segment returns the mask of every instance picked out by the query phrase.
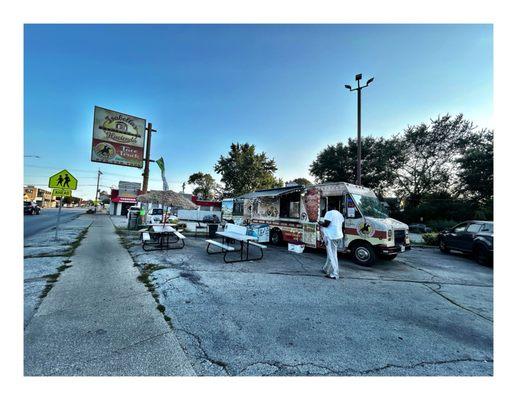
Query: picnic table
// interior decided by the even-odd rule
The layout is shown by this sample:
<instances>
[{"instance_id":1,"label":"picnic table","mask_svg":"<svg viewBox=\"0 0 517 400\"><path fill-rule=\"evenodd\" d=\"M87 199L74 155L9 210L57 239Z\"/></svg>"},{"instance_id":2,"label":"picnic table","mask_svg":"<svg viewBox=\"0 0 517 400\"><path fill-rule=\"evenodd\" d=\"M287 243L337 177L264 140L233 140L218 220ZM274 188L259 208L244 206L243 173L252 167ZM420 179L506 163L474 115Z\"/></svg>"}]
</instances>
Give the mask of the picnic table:
<instances>
[{"instance_id":1,"label":"picnic table","mask_svg":"<svg viewBox=\"0 0 517 400\"><path fill-rule=\"evenodd\" d=\"M178 225L176 224L163 223L159 224L148 224L148 227L141 230L142 238L142 247L144 251L159 250L180 249L185 246L185 241L184 243L185 236L174 228ZM177 246L178 242L182 245Z\"/></svg>"},{"instance_id":2,"label":"picnic table","mask_svg":"<svg viewBox=\"0 0 517 400\"><path fill-rule=\"evenodd\" d=\"M245 227L232 224L226 224L226 231L216 232L216 235L222 238L222 242L218 242L215 240L206 240L207 244L207 254L224 254L223 258L226 263L230 263L246 261L256 261L263 258L263 249L268 247L257 242L258 237L247 235ZM249 250L250 246L260 249L260 257L250 258L249 255ZM240 252L240 259L227 260L227 255L232 252ZM240 247L237 249L230 245L233 242L240 242ZM220 248L220 251L209 251L210 246L214 246ZM244 248L246 249L244 258Z\"/></svg>"}]
</instances>

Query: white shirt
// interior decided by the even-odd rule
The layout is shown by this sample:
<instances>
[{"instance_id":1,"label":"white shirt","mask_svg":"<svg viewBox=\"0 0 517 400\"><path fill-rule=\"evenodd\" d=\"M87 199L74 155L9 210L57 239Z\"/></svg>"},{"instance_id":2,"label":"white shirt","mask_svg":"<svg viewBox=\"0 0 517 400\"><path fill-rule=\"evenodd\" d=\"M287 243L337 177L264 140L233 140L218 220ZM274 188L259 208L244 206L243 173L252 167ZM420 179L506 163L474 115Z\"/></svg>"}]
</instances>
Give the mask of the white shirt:
<instances>
[{"instance_id":1,"label":"white shirt","mask_svg":"<svg viewBox=\"0 0 517 400\"><path fill-rule=\"evenodd\" d=\"M339 211L334 210L327 211L323 219L331 222L327 227L322 227L324 235L330 239L335 240L343 238L342 225L344 221L344 217Z\"/></svg>"}]
</instances>

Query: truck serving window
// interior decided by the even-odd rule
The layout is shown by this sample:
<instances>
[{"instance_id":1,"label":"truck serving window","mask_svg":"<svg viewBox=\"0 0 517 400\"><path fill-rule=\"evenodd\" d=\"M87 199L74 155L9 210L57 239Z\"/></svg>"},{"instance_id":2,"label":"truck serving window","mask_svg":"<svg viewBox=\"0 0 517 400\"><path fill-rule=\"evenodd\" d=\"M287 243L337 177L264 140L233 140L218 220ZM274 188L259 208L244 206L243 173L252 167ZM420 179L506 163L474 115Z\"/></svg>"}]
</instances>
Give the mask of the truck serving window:
<instances>
[{"instance_id":1,"label":"truck serving window","mask_svg":"<svg viewBox=\"0 0 517 400\"><path fill-rule=\"evenodd\" d=\"M280 218L300 218L300 193L298 192L296 193L291 193L280 197Z\"/></svg>"}]
</instances>

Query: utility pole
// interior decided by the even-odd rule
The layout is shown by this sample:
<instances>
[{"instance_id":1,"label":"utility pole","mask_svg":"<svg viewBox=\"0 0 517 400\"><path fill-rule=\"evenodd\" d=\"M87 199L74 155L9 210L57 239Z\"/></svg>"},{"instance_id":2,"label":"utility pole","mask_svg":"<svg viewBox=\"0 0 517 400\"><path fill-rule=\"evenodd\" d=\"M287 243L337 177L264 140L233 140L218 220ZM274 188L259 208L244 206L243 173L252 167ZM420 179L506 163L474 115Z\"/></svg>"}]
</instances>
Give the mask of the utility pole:
<instances>
[{"instance_id":1,"label":"utility pole","mask_svg":"<svg viewBox=\"0 0 517 400\"><path fill-rule=\"evenodd\" d=\"M148 188L149 172L149 163L154 160L150 160L150 156L151 138L152 132L156 132L156 130L152 128L152 123L148 123L146 130L147 131L146 148L146 152L144 162L143 183L142 188L142 192L143 194L147 193Z\"/></svg>"},{"instance_id":2,"label":"utility pole","mask_svg":"<svg viewBox=\"0 0 517 400\"><path fill-rule=\"evenodd\" d=\"M357 185L361 185L361 150L361 93L362 89L368 86L373 82L374 78L370 78L364 86L359 85L362 78L362 74L358 74L354 77L357 82L357 88L352 89L351 85L345 85L345 87L351 91L358 91L357 102L358 100L357 107L357 165L356 172L357 170L356 183Z\"/></svg>"},{"instance_id":3,"label":"utility pole","mask_svg":"<svg viewBox=\"0 0 517 400\"><path fill-rule=\"evenodd\" d=\"M97 203L99 191L99 187L100 175L102 175L102 173L99 168L98 171L97 184L96 188L95 203L95 209L97 209Z\"/></svg>"}]
</instances>

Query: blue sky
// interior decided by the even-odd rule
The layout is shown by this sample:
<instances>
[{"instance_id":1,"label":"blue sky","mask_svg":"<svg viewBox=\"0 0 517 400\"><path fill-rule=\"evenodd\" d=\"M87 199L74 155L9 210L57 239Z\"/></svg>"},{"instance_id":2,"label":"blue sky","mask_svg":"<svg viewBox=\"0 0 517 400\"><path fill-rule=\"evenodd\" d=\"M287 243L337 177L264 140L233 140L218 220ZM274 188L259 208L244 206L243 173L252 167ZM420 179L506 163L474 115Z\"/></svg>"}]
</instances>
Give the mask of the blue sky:
<instances>
[{"instance_id":1,"label":"blue sky","mask_svg":"<svg viewBox=\"0 0 517 400\"><path fill-rule=\"evenodd\" d=\"M493 128L493 46L491 25L26 25L24 64L24 154L40 156L25 158L24 183L45 187L48 177L62 168L67 168L79 179L78 196L89 198L94 197L97 168L102 169L101 189L105 189L121 180L140 181L142 170L90 162L93 110L96 105L148 119L158 131L152 138L151 158L164 157L169 182L174 190L179 190L190 174L201 171L215 175L213 167L221 154L226 154L232 142L251 142L277 161L277 175L285 180L301 177L312 179L308 172L309 165L324 147L356 136L356 96L345 89L344 84L352 84L356 73L363 73L364 78L375 77L374 83L363 92L363 135L390 136L409 126L448 113L463 113L480 127ZM162 188L158 167L152 163L150 188Z\"/></svg>"}]
</instances>

